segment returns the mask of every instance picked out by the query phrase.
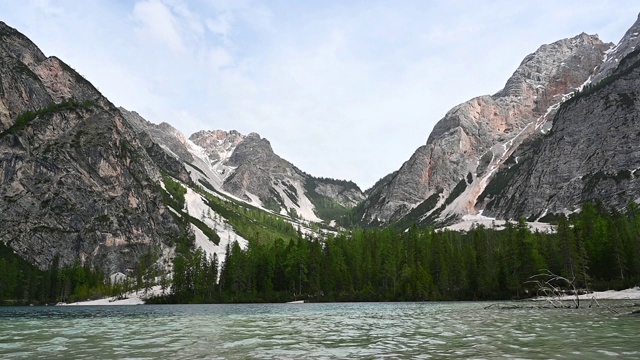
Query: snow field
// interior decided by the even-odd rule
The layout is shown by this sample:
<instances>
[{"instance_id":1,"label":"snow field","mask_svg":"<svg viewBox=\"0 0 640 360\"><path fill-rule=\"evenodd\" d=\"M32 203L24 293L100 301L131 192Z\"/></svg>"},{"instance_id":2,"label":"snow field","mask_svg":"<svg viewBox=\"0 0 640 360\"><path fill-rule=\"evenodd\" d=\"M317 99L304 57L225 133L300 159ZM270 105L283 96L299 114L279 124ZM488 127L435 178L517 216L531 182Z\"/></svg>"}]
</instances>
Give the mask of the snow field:
<instances>
[{"instance_id":1,"label":"snow field","mask_svg":"<svg viewBox=\"0 0 640 360\"><path fill-rule=\"evenodd\" d=\"M220 263L223 262L226 256L226 250L227 244L236 241L244 250L248 245L248 241L237 234L224 218L213 211L205 202L201 195L197 193L190 188L186 186L187 192L185 195L185 205L190 215L199 219L218 234L220 241L218 245L214 244L201 230L194 225L191 225L196 237L196 246L204 251L206 256L211 257L216 254Z\"/></svg>"}]
</instances>

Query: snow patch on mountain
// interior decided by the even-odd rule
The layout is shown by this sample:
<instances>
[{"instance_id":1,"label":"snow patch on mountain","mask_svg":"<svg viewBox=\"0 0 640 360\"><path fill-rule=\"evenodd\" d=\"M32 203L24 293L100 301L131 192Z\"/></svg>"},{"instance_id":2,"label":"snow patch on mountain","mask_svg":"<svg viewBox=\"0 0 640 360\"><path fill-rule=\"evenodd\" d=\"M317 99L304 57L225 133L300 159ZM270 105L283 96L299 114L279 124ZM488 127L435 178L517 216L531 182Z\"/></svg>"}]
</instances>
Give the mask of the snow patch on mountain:
<instances>
[{"instance_id":1,"label":"snow patch on mountain","mask_svg":"<svg viewBox=\"0 0 640 360\"><path fill-rule=\"evenodd\" d=\"M493 229L500 230L505 228L507 221L485 216L482 215L482 210L478 214L472 215L464 215L461 220L455 224L439 229L441 230L464 231L468 231L474 227L481 226ZM527 222L528 228L532 231L536 231L548 233L553 233L555 230L554 226L546 223L536 222Z\"/></svg>"},{"instance_id":2,"label":"snow patch on mountain","mask_svg":"<svg viewBox=\"0 0 640 360\"><path fill-rule=\"evenodd\" d=\"M206 203L202 196L188 187L186 187L187 191L185 195L185 207L190 215L202 221L206 226L215 231L220 238L218 246L214 243L198 228L194 225L191 225L196 237L196 246L202 249L207 256L211 257L216 254L220 263L226 258L226 247L233 242L238 242L242 249L246 249L248 245L248 241L236 233L223 217L213 211Z\"/></svg>"}]
</instances>

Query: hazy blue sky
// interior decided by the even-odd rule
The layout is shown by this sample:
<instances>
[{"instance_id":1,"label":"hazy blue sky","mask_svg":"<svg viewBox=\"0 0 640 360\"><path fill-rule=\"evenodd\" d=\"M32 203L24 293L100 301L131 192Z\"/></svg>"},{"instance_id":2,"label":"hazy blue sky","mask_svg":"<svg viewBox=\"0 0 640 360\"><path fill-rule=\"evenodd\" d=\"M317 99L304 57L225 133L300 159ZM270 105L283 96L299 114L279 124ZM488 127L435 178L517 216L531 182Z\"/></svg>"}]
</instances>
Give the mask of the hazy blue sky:
<instances>
[{"instance_id":1,"label":"hazy blue sky","mask_svg":"<svg viewBox=\"0 0 640 360\"><path fill-rule=\"evenodd\" d=\"M149 121L170 123L188 135L202 129L238 130L243 133L256 132L269 139L277 153L312 175L353 180L365 189L383 176L399 168L419 146L425 143L434 124L452 107L475 96L494 93L500 89L525 56L544 44L585 32L599 35L604 41L617 43L637 17L640 7L637 1L379 1L125 0L0 0L0 19L27 35L48 55L56 55L82 74L115 104L138 112Z\"/></svg>"}]
</instances>

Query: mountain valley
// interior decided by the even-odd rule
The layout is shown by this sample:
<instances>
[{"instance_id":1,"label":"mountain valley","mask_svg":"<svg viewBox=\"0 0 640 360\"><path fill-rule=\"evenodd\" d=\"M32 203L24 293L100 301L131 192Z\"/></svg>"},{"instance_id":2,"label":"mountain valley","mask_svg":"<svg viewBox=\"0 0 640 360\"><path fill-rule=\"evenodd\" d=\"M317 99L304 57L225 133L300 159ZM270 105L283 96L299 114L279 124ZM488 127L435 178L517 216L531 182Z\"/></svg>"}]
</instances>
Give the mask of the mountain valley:
<instances>
[{"instance_id":1,"label":"mountain valley","mask_svg":"<svg viewBox=\"0 0 640 360\"><path fill-rule=\"evenodd\" d=\"M518 226L504 224L507 234L486 241L493 249L485 250L474 236L488 236L476 227L467 235L451 235L473 238L473 249L501 259L500 246L515 233L533 244L548 233L533 241L526 221L546 224L560 234L568 229L567 217L572 219L578 232L583 208L595 203L600 215L611 209L611 218L602 214L602 223L620 221L615 214L628 212L632 224L640 197L640 102L639 19L616 45L605 43L596 36L584 34L543 45L523 60L500 92L477 97L452 108L436 125L426 141L401 167L363 192L355 182L312 176L276 154L269 141L256 133L242 134L234 130L203 130L187 136L168 123L155 124L132 111L114 105L87 80L60 59L46 56L27 37L0 21L0 241L3 252L45 271L59 267L88 268L112 278L175 279L197 278L185 268L190 260L218 281L235 284L249 302L262 285L256 278L262 275L271 288L263 289L271 301L292 290L301 296L303 283L315 297L324 293L325 286L347 291L349 282L323 283L310 269L335 264L322 270L329 275L375 277L377 266L357 268L360 255L386 271L379 281L386 295L374 296L370 288L359 289L366 300L485 298L522 290L513 284L485 293L451 266L445 272L442 261L471 261L467 245L442 245L439 234L450 234L446 227L474 217L518 222ZM429 265L414 260L406 270L384 261L385 257L395 259L400 247L429 258ZM245 283L228 274L253 255L263 266ZM516 249L537 265L554 261L552 249ZM593 271L602 279L609 279L604 253L596 246L587 249L593 256ZM619 259L618 271L636 271L638 261ZM282 283L277 283L274 267L283 266ZM332 300L357 300L363 298L336 295ZM512 281L524 281L524 266ZM410 281L421 284L424 290L413 289ZM457 289L454 278L469 287ZM502 269L494 268L492 275L497 279ZM315 253L316 263L304 257ZM196 291L184 284L183 292Z\"/></svg>"}]
</instances>

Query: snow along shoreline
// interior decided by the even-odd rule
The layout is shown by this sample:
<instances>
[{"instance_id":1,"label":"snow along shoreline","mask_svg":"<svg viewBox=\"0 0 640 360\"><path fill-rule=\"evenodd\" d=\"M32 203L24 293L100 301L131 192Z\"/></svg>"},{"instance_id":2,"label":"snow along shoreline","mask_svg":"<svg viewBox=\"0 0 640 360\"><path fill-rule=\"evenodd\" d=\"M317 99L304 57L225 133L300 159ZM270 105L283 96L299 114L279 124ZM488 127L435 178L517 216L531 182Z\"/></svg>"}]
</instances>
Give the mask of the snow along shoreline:
<instances>
[{"instance_id":1,"label":"snow along shoreline","mask_svg":"<svg viewBox=\"0 0 640 360\"><path fill-rule=\"evenodd\" d=\"M161 295L162 291L160 286L156 285L149 290L145 295L144 291L132 292L128 293L126 299L120 300L116 300L112 297L102 299L63 304L57 304L63 306L105 306L128 305L140 305L144 304L146 299L152 296ZM618 291L612 290L579 295L580 300L590 300L595 296L595 300L640 300L640 286L632 288ZM557 300L563 300L570 301L576 298L572 295L566 295ZM536 301L543 301L547 299L543 297L539 297L531 300Z\"/></svg>"},{"instance_id":2,"label":"snow along shoreline","mask_svg":"<svg viewBox=\"0 0 640 360\"><path fill-rule=\"evenodd\" d=\"M134 291L124 294L126 298L119 300L114 297L109 297L101 299L69 303L60 303L56 306L106 306L129 305L141 305L145 304L145 300L151 297L161 295L163 293L160 285L152 286L145 294L145 290Z\"/></svg>"},{"instance_id":3,"label":"snow along shoreline","mask_svg":"<svg viewBox=\"0 0 640 360\"><path fill-rule=\"evenodd\" d=\"M640 300L640 287L636 286L636 287L618 291L612 290L603 291L584 294L579 295L579 300L590 300L595 297L596 300ZM562 296L556 300L570 301L575 299L575 295L566 295ZM535 301L543 301L548 299L545 297L538 297L531 300Z\"/></svg>"}]
</instances>

